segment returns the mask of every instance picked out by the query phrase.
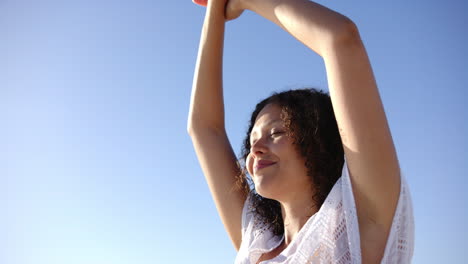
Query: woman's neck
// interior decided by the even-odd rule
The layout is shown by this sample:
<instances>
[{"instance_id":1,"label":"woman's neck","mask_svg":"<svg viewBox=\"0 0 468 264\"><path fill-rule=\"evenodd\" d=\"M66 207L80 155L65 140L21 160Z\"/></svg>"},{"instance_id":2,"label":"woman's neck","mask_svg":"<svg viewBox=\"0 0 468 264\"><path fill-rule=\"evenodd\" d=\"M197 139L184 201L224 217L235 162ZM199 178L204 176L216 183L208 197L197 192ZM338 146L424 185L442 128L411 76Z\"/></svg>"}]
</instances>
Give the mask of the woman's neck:
<instances>
[{"instance_id":1,"label":"woman's neck","mask_svg":"<svg viewBox=\"0 0 468 264\"><path fill-rule=\"evenodd\" d=\"M312 194L308 192L301 192L301 194L295 195L290 199L286 202L280 202L281 206L282 213L284 225L284 242L286 246L290 244L294 238L311 216L315 214L318 210L316 205L312 198Z\"/></svg>"}]
</instances>

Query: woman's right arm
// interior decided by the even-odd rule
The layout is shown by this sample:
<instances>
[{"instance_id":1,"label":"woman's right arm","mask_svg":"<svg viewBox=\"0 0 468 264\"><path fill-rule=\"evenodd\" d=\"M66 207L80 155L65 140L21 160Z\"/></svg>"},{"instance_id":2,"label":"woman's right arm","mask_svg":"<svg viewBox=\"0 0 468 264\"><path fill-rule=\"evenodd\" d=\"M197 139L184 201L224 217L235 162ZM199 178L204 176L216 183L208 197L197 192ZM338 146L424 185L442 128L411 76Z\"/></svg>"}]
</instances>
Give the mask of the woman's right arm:
<instances>
[{"instance_id":1,"label":"woman's right arm","mask_svg":"<svg viewBox=\"0 0 468 264\"><path fill-rule=\"evenodd\" d=\"M221 219L236 249L239 249L241 242L241 216L244 202L247 194L242 187L238 185L237 178L242 173L237 164L237 160L230 144L225 130L224 119L224 109L222 85L222 65L225 22L224 12L226 0L214 0L208 2L199 48L193 83L188 124L188 132L191 137L198 158Z\"/></svg>"}]
</instances>

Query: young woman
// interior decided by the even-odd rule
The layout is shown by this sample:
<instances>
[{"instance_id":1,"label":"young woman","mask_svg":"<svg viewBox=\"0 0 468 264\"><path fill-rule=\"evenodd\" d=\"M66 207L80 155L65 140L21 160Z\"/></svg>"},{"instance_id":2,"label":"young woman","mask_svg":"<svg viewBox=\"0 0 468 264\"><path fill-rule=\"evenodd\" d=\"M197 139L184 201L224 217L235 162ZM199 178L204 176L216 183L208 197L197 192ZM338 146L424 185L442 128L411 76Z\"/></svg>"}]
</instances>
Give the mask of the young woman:
<instances>
[{"instance_id":1,"label":"young woman","mask_svg":"<svg viewBox=\"0 0 468 264\"><path fill-rule=\"evenodd\" d=\"M405 182L401 175L395 149L369 61L355 24L348 18L316 3L304 0L208 0L195 72L188 124L189 133L222 221L238 253L235 263L407 263L411 261L413 249L413 220L410 196ZM325 63L331 96L311 88L275 94L259 103L252 115L243 151L245 170L239 166L225 131L222 83L222 64L225 21L239 17L244 10L250 10L275 23L322 57ZM246 171L251 177L253 189L247 185Z\"/></svg>"}]
</instances>

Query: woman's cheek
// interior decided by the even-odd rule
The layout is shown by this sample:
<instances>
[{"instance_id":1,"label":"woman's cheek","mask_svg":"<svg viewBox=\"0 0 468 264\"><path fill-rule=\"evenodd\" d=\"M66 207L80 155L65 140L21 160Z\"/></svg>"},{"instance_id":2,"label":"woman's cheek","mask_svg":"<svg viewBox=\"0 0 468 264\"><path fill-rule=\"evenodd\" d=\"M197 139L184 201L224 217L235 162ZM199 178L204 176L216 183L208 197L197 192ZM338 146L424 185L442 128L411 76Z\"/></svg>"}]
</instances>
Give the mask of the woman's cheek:
<instances>
[{"instance_id":1,"label":"woman's cheek","mask_svg":"<svg viewBox=\"0 0 468 264\"><path fill-rule=\"evenodd\" d=\"M253 166L254 160L251 154L250 153L247 157L247 163L246 165L248 173L252 176L253 176Z\"/></svg>"}]
</instances>

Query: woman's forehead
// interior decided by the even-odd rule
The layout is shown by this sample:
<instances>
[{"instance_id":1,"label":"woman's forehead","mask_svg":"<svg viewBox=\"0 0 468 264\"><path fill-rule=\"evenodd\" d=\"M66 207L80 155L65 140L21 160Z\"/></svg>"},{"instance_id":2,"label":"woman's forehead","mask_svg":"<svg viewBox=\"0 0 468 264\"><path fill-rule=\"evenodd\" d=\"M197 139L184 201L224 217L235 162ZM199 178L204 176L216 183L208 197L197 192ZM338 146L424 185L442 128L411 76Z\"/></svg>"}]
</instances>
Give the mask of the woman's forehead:
<instances>
[{"instance_id":1,"label":"woman's forehead","mask_svg":"<svg viewBox=\"0 0 468 264\"><path fill-rule=\"evenodd\" d=\"M254 126L258 124L258 123L267 122L271 122L269 121L274 120L278 119L281 120L282 113L282 109L278 105L269 103L265 106L258 114L256 118Z\"/></svg>"}]
</instances>

